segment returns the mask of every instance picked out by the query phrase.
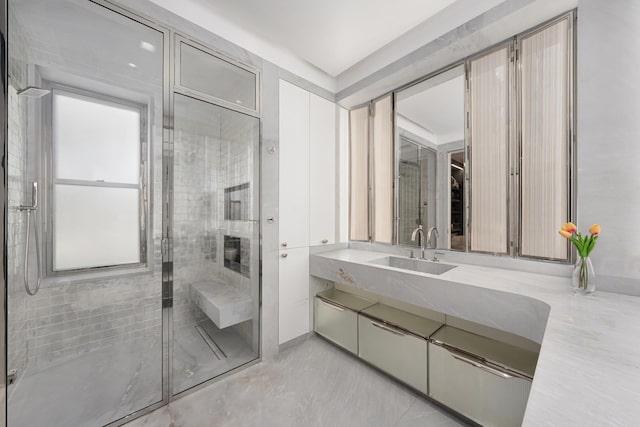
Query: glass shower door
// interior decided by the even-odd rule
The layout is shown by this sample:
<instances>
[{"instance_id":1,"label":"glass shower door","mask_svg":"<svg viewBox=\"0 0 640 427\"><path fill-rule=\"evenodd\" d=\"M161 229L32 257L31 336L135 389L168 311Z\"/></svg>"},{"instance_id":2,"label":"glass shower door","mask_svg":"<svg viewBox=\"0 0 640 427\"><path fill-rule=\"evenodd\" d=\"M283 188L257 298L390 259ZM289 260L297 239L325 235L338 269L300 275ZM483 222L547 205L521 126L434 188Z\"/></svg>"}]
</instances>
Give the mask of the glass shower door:
<instances>
[{"instance_id":1,"label":"glass shower door","mask_svg":"<svg viewBox=\"0 0 640 427\"><path fill-rule=\"evenodd\" d=\"M8 390L8 426L97 426L115 422L135 412L161 405L168 393L163 393L163 353L162 262L162 142L166 87L164 46L169 31L145 24L131 14L119 13L87 0L9 0L9 71L10 77L8 147L8 369L13 375Z\"/></svg>"},{"instance_id":2,"label":"glass shower door","mask_svg":"<svg viewBox=\"0 0 640 427\"><path fill-rule=\"evenodd\" d=\"M174 100L173 205L173 324L172 393L177 394L258 358L259 354L259 226L256 220L259 216L259 118L176 93Z\"/></svg>"}]
</instances>

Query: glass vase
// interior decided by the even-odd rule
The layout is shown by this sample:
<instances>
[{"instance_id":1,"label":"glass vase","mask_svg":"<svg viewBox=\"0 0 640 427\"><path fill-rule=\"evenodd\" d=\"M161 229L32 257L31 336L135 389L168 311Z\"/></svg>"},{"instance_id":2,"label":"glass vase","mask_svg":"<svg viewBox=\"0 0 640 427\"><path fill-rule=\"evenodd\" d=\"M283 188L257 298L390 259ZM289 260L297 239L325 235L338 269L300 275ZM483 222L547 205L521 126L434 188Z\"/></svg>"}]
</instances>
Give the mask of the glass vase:
<instances>
[{"instance_id":1,"label":"glass vase","mask_svg":"<svg viewBox=\"0 0 640 427\"><path fill-rule=\"evenodd\" d=\"M572 276L572 281L574 292L585 295L592 294L596 288L596 278L592 263L589 257L580 257L575 265Z\"/></svg>"}]
</instances>

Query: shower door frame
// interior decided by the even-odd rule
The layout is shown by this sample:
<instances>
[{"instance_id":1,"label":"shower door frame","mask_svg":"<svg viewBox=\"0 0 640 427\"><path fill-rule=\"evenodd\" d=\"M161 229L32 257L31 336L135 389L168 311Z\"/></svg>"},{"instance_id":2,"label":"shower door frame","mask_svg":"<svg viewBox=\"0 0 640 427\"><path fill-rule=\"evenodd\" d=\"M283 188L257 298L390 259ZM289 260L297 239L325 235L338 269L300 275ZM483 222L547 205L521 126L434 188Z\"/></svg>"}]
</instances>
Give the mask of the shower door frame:
<instances>
[{"instance_id":1,"label":"shower door frame","mask_svg":"<svg viewBox=\"0 0 640 427\"><path fill-rule=\"evenodd\" d=\"M119 426L164 406L176 399L196 391L261 361L262 313L261 297L262 293L262 249L261 240L262 232L260 219L261 209L261 175L262 121L261 102L262 72L257 67L241 62L192 37L187 37L181 32L172 27L147 16L143 16L128 8L110 0L88 0L92 3L159 32L163 35L162 136L162 200L154 200L154 203L162 203L162 234L161 238L162 272L161 302L162 306L162 400L138 410L108 424L106 426ZM176 89L175 80L176 61L175 48L176 37L205 47L216 55L256 74L256 110L251 112L244 108L238 108L188 93L187 96L257 118L259 122L257 164L253 169L256 194L253 198L257 205L257 218L252 218L252 222L257 229L254 233L257 238L257 273L258 299L257 357L253 360L174 395L172 391L173 375L173 244L173 201L174 93L183 92ZM7 262L6 242L7 218L6 170L3 163L0 167L5 177L5 183L3 187L3 222L0 226L3 242L0 254L6 268ZM6 386L6 331L8 321L6 304L3 304L5 327L0 326L4 335L4 347L2 354L5 359L2 365L4 386ZM3 21L0 26L3 36L6 36L6 19L9 6L7 0L0 0L3 8ZM2 68L6 107L7 55L3 55ZM6 302L7 290L7 270L2 268L3 295ZM5 125L2 135L2 143L4 150L4 158L7 159L7 134ZM0 418L7 425L8 402L5 392L4 401L4 416ZM0 108L6 126L7 114L6 108ZM3 52L7 52L6 38L3 37ZM153 185L150 179L149 185Z\"/></svg>"},{"instance_id":2,"label":"shower door frame","mask_svg":"<svg viewBox=\"0 0 640 427\"><path fill-rule=\"evenodd\" d=\"M119 426L169 404L171 401L192 393L261 361L262 355L261 339L262 335L262 248L261 239L262 233L260 217L261 213L261 190L262 106L262 73L259 68L242 62L198 39L187 35L175 28L146 16L142 16L126 7L110 0L90 0L91 2L158 31L163 34L163 100L162 165L162 238L161 242L162 262L162 397L162 401L141 409L107 425L111 427ZM173 210L174 206L173 191L174 165L174 97L176 93L185 95L211 104L257 118L259 122L257 165L254 169L257 195L253 197L257 205L257 218L252 218L252 222L257 228L257 282L259 299L258 304L258 353L255 359L176 394L172 394L173 384L173 366L174 340L173 317ZM256 107L254 111L192 92L183 90L175 82L178 59L176 55L176 40L195 45L224 60L256 74Z\"/></svg>"},{"instance_id":3,"label":"shower door frame","mask_svg":"<svg viewBox=\"0 0 640 427\"><path fill-rule=\"evenodd\" d=\"M162 388L169 393L168 402L187 395L261 361L262 351L261 345L262 327L262 273L261 268L262 252L261 237L262 233L260 217L261 213L261 165L260 156L262 145L262 111L261 100L262 74L260 69L241 62L197 39L177 30L171 30L171 37L168 43L172 54L170 64L170 112L168 116L170 122L168 151L163 150L163 180L168 180L166 186L163 182L163 232L165 228L164 219L167 223L167 237L166 249L168 260L166 264L167 268L165 277L164 249L163 252L163 311L167 309L168 341L169 345L167 386ZM253 153L257 161L253 169L256 194L253 199L256 215L248 220L259 230L253 230L253 234L257 235L256 242L251 242L253 247L258 243L257 254L258 322L258 355L255 359L173 395L173 345L174 341L173 320L173 239L172 228L174 224L173 214L174 210L173 188L174 166L174 94L185 96L214 106L258 119L258 151ZM256 74L256 108L253 110L180 85L176 78L179 74L179 43L183 43ZM165 309L165 291L167 296ZM252 249L251 260L254 254ZM164 164L166 158L166 169Z\"/></svg>"}]
</instances>

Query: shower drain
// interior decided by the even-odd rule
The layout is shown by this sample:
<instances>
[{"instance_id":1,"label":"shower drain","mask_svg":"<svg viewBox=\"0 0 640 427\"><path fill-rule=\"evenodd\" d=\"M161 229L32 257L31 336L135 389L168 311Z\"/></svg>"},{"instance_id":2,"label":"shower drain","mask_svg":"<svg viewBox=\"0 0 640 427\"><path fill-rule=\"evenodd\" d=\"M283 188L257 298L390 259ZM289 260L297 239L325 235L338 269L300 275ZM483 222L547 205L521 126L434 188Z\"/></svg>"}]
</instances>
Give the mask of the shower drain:
<instances>
[{"instance_id":1,"label":"shower drain","mask_svg":"<svg viewBox=\"0 0 640 427\"><path fill-rule=\"evenodd\" d=\"M227 358L226 354L222 350L215 342L210 336L205 329L200 326L195 326L195 328L203 339L214 355L218 360L222 360Z\"/></svg>"}]
</instances>

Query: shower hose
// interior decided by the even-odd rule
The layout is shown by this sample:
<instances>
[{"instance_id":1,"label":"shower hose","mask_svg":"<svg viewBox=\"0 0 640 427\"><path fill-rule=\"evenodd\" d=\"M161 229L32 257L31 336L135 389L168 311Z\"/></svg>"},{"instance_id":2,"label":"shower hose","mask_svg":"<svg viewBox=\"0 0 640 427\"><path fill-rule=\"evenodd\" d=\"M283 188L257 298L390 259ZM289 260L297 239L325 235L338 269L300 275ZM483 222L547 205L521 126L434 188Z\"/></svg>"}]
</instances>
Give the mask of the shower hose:
<instances>
[{"instance_id":1,"label":"shower hose","mask_svg":"<svg viewBox=\"0 0 640 427\"><path fill-rule=\"evenodd\" d=\"M38 235L36 225L36 219L35 210L32 218L31 216L32 210L27 208L26 212L27 216L26 231L25 254L24 259L24 284L26 292L32 296L36 295L40 288L41 283L40 270L40 253ZM31 219L33 220L35 244L36 248L37 272L37 280L35 289L32 291L29 285L29 279L28 275L29 269L29 261L30 229Z\"/></svg>"}]
</instances>

